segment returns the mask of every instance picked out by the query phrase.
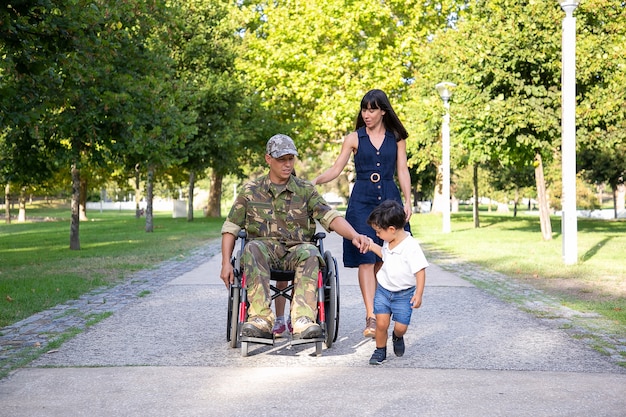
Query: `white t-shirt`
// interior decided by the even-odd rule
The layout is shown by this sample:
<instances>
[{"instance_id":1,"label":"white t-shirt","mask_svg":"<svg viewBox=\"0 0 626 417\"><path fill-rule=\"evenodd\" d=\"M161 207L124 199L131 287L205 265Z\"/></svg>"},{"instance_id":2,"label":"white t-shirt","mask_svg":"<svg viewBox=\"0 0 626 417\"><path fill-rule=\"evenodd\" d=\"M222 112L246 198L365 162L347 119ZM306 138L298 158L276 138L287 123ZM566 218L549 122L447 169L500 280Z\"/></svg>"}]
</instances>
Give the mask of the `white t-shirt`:
<instances>
[{"instance_id":1,"label":"white t-shirt","mask_svg":"<svg viewBox=\"0 0 626 417\"><path fill-rule=\"evenodd\" d=\"M400 291L415 286L416 282L415 274L429 265L421 248L417 240L411 236L409 232L406 231L407 237L394 248L390 250L388 242L383 242L382 251L383 264L377 275L378 283L384 288L390 291Z\"/></svg>"}]
</instances>

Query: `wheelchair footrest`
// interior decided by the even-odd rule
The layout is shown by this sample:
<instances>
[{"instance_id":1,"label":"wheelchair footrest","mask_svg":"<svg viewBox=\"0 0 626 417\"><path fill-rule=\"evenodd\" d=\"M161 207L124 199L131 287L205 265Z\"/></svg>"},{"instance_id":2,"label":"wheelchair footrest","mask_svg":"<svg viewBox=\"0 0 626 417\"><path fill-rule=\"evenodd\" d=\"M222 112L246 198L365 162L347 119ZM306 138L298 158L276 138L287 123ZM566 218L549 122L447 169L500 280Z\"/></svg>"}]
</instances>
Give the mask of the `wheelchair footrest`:
<instances>
[{"instance_id":1,"label":"wheelchair footrest","mask_svg":"<svg viewBox=\"0 0 626 417\"><path fill-rule=\"evenodd\" d=\"M248 342L252 343L263 344L274 345L274 338L268 339L270 338L261 338L245 336L241 336L240 339L241 342Z\"/></svg>"},{"instance_id":2,"label":"wheelchair footrest","mask_svg":"<svg viewBox=\"0 0 626 417\"><path fill-rule=\"evenodd\" d=\"M291 339L290 342L291 345L296 345L310 343L325 342L325 338L323 337L319 337L321 338L301 339Z\"/></svg>"}]
</instances>

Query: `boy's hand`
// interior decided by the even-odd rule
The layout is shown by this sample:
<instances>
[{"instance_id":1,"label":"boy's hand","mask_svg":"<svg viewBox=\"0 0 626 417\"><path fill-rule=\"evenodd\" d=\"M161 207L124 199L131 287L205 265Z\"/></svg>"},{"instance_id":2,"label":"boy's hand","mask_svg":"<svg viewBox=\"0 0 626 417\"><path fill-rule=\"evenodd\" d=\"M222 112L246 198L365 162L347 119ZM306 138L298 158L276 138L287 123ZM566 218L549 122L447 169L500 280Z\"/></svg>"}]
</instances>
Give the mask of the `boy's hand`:
<instances>
[{"instance_id":1,"label":"boy's hand","mask_svg":"<svg viewBox=\"0 0 626 417\"><path fill-rule=\"evenodd\" d=\"M411 299L411 304L413 309L417 309L421 307L422 301L422 296L416 294L415 293Z\"/></svg>"}]
</instances>

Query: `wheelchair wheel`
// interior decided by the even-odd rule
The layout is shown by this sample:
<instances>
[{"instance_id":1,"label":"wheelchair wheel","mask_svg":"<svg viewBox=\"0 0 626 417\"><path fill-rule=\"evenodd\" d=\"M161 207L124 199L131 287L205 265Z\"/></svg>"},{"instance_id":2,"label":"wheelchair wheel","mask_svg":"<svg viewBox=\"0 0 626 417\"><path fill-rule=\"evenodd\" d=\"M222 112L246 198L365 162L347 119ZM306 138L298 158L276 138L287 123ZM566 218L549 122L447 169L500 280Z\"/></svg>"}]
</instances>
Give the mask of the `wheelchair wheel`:
<instances>
[{"instance_id":1,"label":"wheelchair wheel","mask_svg":"<svg viewBox=\"0 0 626 417\"><path fill-rule=\"evenodd\" d=\"M339 317L339 289L336 259L327 251L324 255L324 260L326 264L326 273L324 277L324 300L326 316L326 327L325 344L329 349L336 340L338 335Z\"/></svg>"},{"instance_id":2,"label":"wheelchair wheel","mask_svg":"<svg viewBox=\"0 0 626 417\"><path fill-rule=\"evenodd\" d=\"M240 288L234 285L231 285L230 290L229 302L228 306L227 327L227 341L229 341L232 348L236 348L238 345L238 319L240 299Z\"/></svg>"}]
</instances>

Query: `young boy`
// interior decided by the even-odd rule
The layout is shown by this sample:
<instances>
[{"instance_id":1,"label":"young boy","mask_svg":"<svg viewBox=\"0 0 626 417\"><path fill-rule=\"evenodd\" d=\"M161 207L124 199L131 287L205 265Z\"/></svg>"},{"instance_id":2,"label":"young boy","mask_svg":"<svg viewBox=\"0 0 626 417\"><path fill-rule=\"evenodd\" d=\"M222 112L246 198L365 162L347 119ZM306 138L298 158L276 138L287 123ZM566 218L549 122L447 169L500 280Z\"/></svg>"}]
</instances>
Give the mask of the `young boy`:
<instances>
[{"instance_id":1,"label":"young boy","mask_svg":"<svg viewBox=\"0 0 626 417\"><path fill-rule=\"evenodd\" d=\"M405 349L403 336L407 331L413 309L421 307L425 281L425 269L428 263L419 244L404 228L406 221L406 215L402 206L396 201L386 200L374 209L368 218L367 222L375 231L377 236L383 240L382 247L370 240L369 250L375 253L384 261L376 276L378 283L374 300L374 312L376 316L376 331L375 335L376 349L370 359L370 365L381 365L386 359L388 331L391 318L395 321L392 336L394 352L396 356L403 356Z\"/></svg>"}]
</instances>

